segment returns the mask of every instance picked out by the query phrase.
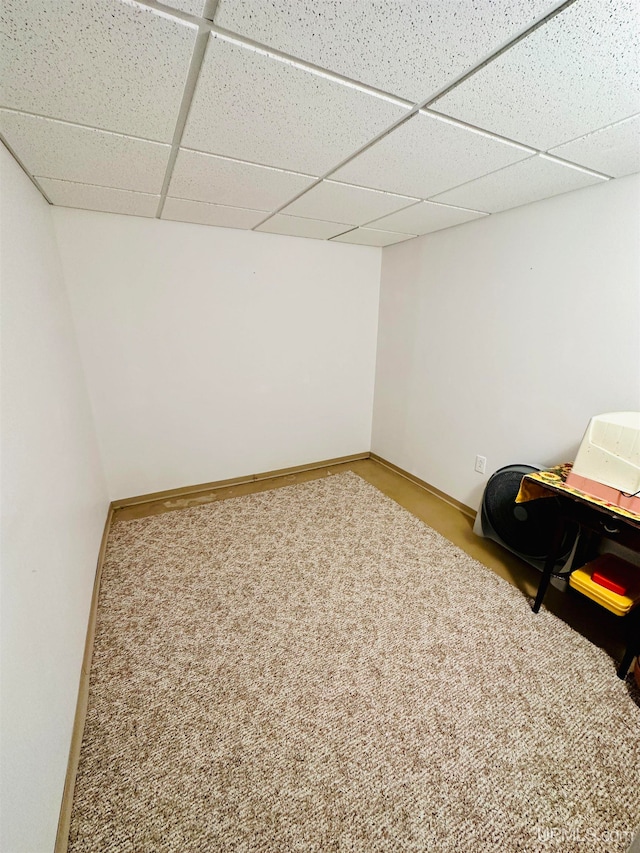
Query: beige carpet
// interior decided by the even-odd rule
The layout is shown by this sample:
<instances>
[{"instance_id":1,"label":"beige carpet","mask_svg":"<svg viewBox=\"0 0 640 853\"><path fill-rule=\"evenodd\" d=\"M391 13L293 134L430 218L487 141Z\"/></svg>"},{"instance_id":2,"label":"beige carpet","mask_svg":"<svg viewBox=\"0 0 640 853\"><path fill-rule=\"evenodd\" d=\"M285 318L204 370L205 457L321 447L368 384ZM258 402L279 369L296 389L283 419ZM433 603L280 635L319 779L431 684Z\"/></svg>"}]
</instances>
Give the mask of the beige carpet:
<instances>
[{"instance_id":1,"label":"beige carpet","mask_svg":"<svg viewBox=\"0 0 640 853\"><path fill-rule=\"evenodd\" d=\"M625 851L640 820L640 710L631 685L616 678L614 661L546 611L535 617L521 594L351 472L294 486L113 526L102 581L88 714L73 808L70 851L106 851L276 851L421 851Z\"/></svg>"}]
</instances>

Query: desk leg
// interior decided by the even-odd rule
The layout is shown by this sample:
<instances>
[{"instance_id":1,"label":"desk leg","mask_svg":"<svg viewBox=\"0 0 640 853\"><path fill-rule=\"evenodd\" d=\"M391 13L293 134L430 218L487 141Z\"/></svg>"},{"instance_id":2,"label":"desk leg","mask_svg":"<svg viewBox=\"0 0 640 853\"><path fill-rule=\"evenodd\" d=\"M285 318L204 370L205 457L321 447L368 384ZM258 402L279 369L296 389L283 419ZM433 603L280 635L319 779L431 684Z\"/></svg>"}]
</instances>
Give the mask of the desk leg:
<instances>
[{"instance_id":1,"label":"desk leg","mask_svg":"<svg viewBox=\"0 0 640 853\"><path fill-rule=\"evenodd\" d=\"M624 680L626 677L633 659L636 655L640 654L640 607L634 610L625 618L627 622L626 641L626 650L617 672L618 677Z\"/></svg>"},{"instance_id":2,"label":"desk leg","mask_svg":"<svg viewBox=\"0 0 640 853\"><path fill-rule=\"evenodd\" d=\"M545 564L539 584L535 601L532 607L533 613L538 613L549 585L551 577L564 536L565 532L565 519L561 516L558 521L554 534L549 554Z\"/></svg>"}]
</instances>

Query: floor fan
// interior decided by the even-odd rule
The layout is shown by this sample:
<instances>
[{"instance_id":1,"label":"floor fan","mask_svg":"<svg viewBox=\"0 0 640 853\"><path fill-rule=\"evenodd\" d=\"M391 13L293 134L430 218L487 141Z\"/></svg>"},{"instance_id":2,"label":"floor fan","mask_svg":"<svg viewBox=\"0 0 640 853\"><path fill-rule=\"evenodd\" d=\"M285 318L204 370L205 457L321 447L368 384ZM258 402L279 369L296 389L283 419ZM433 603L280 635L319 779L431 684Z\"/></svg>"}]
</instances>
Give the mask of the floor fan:
<instances>
[{"instance_id":1,"label":"floor fan","mask_svg":"<svg viewBox=\"0 0 640 853\"><path fill-rule=\"evenodd\" d=\"M540 471L539 467L523 464L512 464L501 468L492 475L485 488L480 509L476 517L474 532L481 536L492 539L536 568L541 571L551 548L551 542L558 518L560 504L553 498L544 498L520 504L514 503L524 474ZM554 573L559 574L570 565L571 557L577 541L577 530L575 526L568 526L560 551L560 557Z\"/></svg>"}]
</instances>

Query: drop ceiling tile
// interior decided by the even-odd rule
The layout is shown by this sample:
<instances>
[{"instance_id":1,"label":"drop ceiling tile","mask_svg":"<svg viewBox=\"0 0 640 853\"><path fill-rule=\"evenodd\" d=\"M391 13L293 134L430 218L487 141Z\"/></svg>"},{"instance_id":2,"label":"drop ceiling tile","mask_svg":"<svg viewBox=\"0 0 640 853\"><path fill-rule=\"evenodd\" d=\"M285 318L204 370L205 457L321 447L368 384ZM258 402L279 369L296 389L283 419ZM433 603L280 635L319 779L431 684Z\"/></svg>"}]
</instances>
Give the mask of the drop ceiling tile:
<instances>
[{"instance_id":1,"label":"drop ceiling tile","mask_svg":"<svg viewBox=\"0 0 640 853\"><path fill-rule=\"evenodd\" d=\"M579 0L433 104L434 109L538 148L545 150L627 117L640 111L640 7L636 0Z\"/></svg>"},{"instance_id":2,"label":"drop ceiling tile","mask_svg":"<svg viewBox=\"0 0 640 853\"><path fill-rule=\"evenodd\" d=\"M527 160L513 165L436 196L434 200L490 212L498 212L601 182L600 178L558 163L541 156L534 156Z\"/></svg>"},{"instance_id":3,"label":"drop ceiling tile","mask_svg":"<svg viewBox=\"0 0 640 853\"><path fill-rule=\"evenodd\" d=\"M212 204L176 198L167 198L163 209L162 218L172 220L223 227L246 229L250 229L256 225L268 215L268 211L261 211L245 209L223 205Z\"/></svg>"},{"instance_id":4,"label":"drop ceiling tile","mask_svg":"<svg viewBox=\"0 0 640 853\"><path fill-rule=\"evenodd\" d=\"M640 114L632 117L552 149L550 153L571 161L614 177L620 177L640 171Z\"/></svg>"},{"instance_id":5,"label":"drop ceiling tile","mask_svg":"<svg viewBox=\"0 0 640 853\"><path fill-rule=\"evenodd\" d=\"M272 210L284 204L314 182L315 178L293 173L181 149L178 154L168 194L173 197L258 210Z\"/></svg>"},{"instance_id":6,"label":"drop ceiling tile","mask_svg":"<svg viewBox=\"0 0 640 853\"><path fill-rule=\"evenodd\" d=\"M90 2L83 0L57 0L53 5L46 0L3 0L0 13L1 26L4 31L2 70L3 83L2 106L164 142L171 141L198 28L134 3L105 0Z\"/></svg>"},{"instance_id":7,"label":"drop ceiling tile","mask_svg":"<svg viewBox=\"0 0 640 853\"><path fill-rule=\"evenodd\" d=\"M149 217L154 217L156 213L160 199L159 195L144 194L117 189L56 180L47 178L38 178L38 182L42 187L54 205L92 210Z\"/></svg>"},{"instance_id":8,"label":"drop ceiling tile","mask_svg":"<svg viewBox=\"0 0 640 853\"><path fill-rule=\"evenodd\" d=\"M405 108L237 44L228 42L211 35L182 141L185 147L295 171L322 174L407 113Z\"/></svg>"},{"instance_id":9,"label":"drop ceiling tile","mask_svg":"<svg viewBox=\"0 0 640 853\"><path fill-rule=\"evenodd\" d=\"M161 191L171 147L165 144L150 142L122 135L78 126L54 120L4 110L0 110L0 131L31 174L64 180L156 194Z\"/></svg>"},{"instance_id":10,"label":"drop ceiling tile","mask_svg":"<svg viewBox=\"0 0 640 853\"><path fill-rule=\"evenodd\" d=\"M161 0L166 5L195 16L202 16L205 4L205 0Z\"/></svg>"},{"instance_id":11,"label":"drop ceiling tile","mask_svg":"<svg viewBox=\"0 0 640 853\"><path fill-rule=\"evenodd\" d=\"M551 0L531 0L524 2L509 0L445 0L421 0L417 2L395 0L373 3L369 0L325 0L293 3L289 0L220 0L215 17L216 24L257 41L348 77L413 101L422 101L529 25L555 5Z\"/></svg>"},{"instance_id":12,"label":"drop ceiling tile","mask_svg":"<svg viewBox=\"0 0 640 853\"><path fill-rule=\"evenodd\" d=\"M342 233L350 227L348 224L325 221L286 215L276 214L255 230L257 231L318 239L327 239Z\"/></svg>"},{"instance_id":13,"label":"drop ceiling tile","mask_svg":"<svg viewBox=\"0 0 640 853\"><path fill-rule=\"evenodd\" d=\"M332 179L416 197L425 198L530 156L530 152L426 114L418 113L333 174Z\"/></svg>"},{"instance_id":14,"label":"drop ceiling tile","mask_svg":"<svg viewBox=\"0 0 640 853\"><path fill-rule=\"evenodd\" d=\"M323 181L284 209L283 213L304 217L328 220L338 220L353 225L364 224L415 202L415 199L329 181Z\"/></svg>"},{"instance_id":15,"label":"drop ceiling tile","mask_svg":"<svg viewBox=\"0 0 640 853\"><path fill-rule=\"evenodd\" d=\"M420 235L440 230L485 216L486 214L474 211L424 201L380 219L369 224L374 228Z\"/></svg>"},{"instance_id":16,"label":"drop ceiling tile","mask_svg":"<svg viewBox=\"0 0 640 853\"><path fill-rule=\"evenodd\" d=\"M412 234L403 234L368 228L357 228L351 231L332 239L336 242L341 242L378 247L382 247L405 241L417 236Z\"/></svg>"}]
</instances>

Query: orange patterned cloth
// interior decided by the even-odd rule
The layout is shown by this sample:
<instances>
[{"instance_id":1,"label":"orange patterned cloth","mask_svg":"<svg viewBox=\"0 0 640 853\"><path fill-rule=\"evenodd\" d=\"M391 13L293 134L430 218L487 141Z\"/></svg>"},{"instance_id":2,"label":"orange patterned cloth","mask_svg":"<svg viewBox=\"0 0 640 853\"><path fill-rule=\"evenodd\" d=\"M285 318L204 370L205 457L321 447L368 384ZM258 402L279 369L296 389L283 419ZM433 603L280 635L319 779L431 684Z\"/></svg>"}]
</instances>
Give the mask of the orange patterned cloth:
<instances>
[{"instance_id":1,"label":"orange patterned cloth","mask_svg":"<svg viewBox=\"0 0 640 853\"><path fill-rule=\"evenodd\" d=\"M593 496L567 485L565 481L572 468L572 463L564 463L546 470L525 475L522 480L518 494L515 501L519 503L546 497L552 497L556 494L568 494L605 509L629 520L640 526L640 515L631 511Z\"/></svg>"}]
</instances>

